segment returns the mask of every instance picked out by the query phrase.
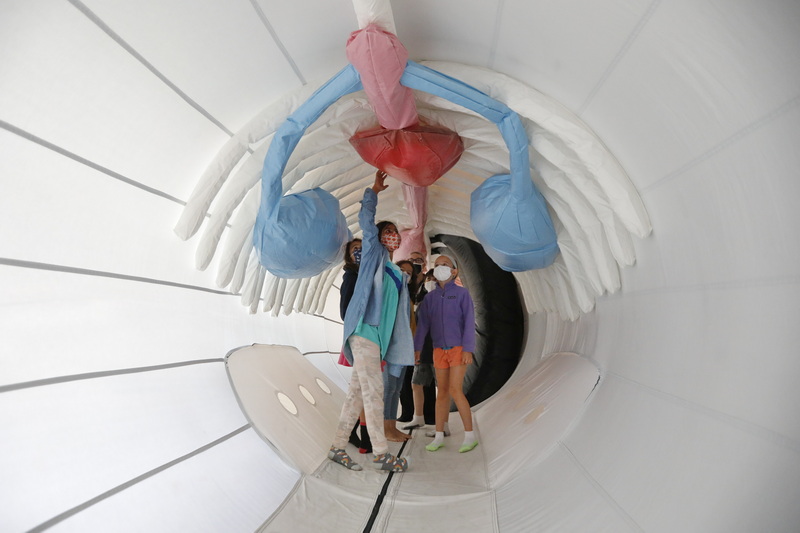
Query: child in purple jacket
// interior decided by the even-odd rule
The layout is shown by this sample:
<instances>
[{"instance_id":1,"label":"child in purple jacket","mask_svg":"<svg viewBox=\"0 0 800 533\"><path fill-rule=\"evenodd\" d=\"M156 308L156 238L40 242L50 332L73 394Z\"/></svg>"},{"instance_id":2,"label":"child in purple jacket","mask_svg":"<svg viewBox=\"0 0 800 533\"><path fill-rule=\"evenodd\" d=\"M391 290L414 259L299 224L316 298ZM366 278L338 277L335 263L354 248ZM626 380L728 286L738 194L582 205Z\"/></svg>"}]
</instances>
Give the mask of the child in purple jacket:
<instances>
[{"instance_id":1,"label":"child in purple jacket","mask_svg":"<svg viewBox=\"0 0 800 533\"><path fill-rule=\"evenodd\" d=\"M434 275L437 281L437 287L427 294L418 309L417 324L414 340L415 357L417 362L427 334L430 330L434 348L434 366L438 390L436 401L436 428L434 440L425 447L429 451L436 451L444 446L445 426L449 413L451 397L457 406L465 431L464 441L459 449L461 453L470 451L479 445L474 433L470 405L463 392L462 388L467 366L472 363L475 344L474 306L468 291L454 282L459 272L453 259L442 254L435 260Z\"/></svg>"}]
</instances>

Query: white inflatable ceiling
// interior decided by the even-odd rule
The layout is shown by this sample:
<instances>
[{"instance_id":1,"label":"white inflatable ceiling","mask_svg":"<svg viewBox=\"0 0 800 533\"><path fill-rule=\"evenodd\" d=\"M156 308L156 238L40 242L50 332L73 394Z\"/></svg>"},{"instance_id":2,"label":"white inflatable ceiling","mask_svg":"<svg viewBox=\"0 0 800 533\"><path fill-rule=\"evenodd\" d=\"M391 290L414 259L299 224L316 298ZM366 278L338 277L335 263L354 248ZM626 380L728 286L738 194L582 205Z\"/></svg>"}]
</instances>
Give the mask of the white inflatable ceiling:
<instances>
[{"instance_id":1,"label":"white inflatable ceiling","mask_svg":"<svg viewBox=\"0 0 800 533\"><path fill-rule=\"evenodd\" d=\"M0 531L9 531L330 531L470 528L474 531L796 532L800 527L800 388L800 298L799 181L800 95L800 5L796 0L484 1L217 0L3 0L0 22L0 415ZM318 85L346 65L344 43L371 15L393 26L412 58L473 85L520 113L530 139L534 181L549 202L562 253L550 268L516 275L528 314L523 361L505 388L474 410L482 443L474 457L424 454L421 436L407 450L417 467L393 479L372 523L368 519L385 478L332 469L317 451L327 446L322 419L302 417L307 404L331 410L347 377L334 363L339 351L338 268L310 280L282 281L262 272L249 245L259 165L275 127ZM363 94L355 94L333 107L300 144L283 180L287 192L320 186L336 195L354 233L359 196L373 173L348 150L347 137L372 118ZM507 169L507 155L494 126L448 102L419 93L420 115L459 131L468 150L459 165L432 187L428 232L471 237L468 194L488 176ZM239 390L228 352L252 344L291 346L306 356ZM294 400L301 413L291 423L272 417L273 388L296 391L301 375L316 403ZM398 185L382 195L379 216L409 224Z\"/></svg>"}]
</instances>

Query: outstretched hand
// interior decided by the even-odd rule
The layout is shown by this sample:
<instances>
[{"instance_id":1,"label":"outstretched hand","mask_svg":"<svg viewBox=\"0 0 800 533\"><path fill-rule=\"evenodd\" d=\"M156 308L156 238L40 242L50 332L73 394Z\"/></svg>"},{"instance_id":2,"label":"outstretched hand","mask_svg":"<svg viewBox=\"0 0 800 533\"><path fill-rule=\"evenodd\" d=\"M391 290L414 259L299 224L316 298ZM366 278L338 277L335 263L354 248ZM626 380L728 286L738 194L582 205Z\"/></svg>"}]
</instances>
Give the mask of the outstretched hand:
<instances>
[{"instance_id":1,"label":"outstretched hand","mask_svg":"<svg viewBox=\"0 0 800 533\"><path fill-rule=\"evenodd\" d=\"M387 176L387 174L381 170L378 170L375 175L375 179L374 183L372 187L373 190L376 194L388 188L388 185L385 184L385 180Z\"/></svg>"}]
</instances>

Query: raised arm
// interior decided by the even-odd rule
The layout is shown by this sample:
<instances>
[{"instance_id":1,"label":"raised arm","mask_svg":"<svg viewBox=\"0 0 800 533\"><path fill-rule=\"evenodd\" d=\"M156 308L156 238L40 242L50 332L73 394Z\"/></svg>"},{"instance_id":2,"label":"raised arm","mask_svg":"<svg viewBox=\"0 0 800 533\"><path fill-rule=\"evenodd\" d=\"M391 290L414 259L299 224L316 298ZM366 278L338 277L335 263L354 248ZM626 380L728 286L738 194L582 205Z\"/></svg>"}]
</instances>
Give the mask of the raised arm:
<instances>
[{"instance_id":1,"label":"raised arm","mask_svg":"<svg viewBox=\"0 0 800 533\"><path fill-rule=\"evenodd\" d=\"M389 187L385 184L385 180L388 175L384 172L382 170L378 170L375 175L375 179L372 190L377 194Z\"/></svg>"},{"instance_id":2,"label":"raised arm","mask_svg":"<svg viewBox=\"0 0 800 533\"><path fill-rule=\"evenodd\" d=\"M378 170L375 175L375 180L372 187L365 189L361 209L359 213L359 224L362 230L364 246L369 242L369 245L379 244L377 228L375 223L375 219L377 204L377 194L389 187L384 183L387 176L385 172Z\"/></svg>"}]
</instances>

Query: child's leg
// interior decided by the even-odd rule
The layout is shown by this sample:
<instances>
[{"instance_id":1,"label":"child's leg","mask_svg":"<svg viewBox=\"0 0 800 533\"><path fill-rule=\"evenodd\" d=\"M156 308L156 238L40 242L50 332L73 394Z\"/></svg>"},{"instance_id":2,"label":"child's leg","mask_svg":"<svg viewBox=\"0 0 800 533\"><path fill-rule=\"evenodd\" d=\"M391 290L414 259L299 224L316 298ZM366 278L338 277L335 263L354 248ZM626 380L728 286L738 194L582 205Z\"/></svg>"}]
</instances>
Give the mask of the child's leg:
<instances>
[{"instance_id":1,"label":"child's leg","mask_svg":"<svg viewBox=\"0 0 800 533\"><path fill-rule=\"evenodd\" d=\"M414 404L414 415L410 423L403 428L406 429L412 429L421 427L426 425L425 412L426 414L425 396L426 396L424 387L426 383L433 381L433 372L431 366L427 364L419 363L413 368L411 386ZM429 419L434 419L435 415L430 417L430 413L435 413L435 393L433 398L428 400L432 403L426 408L429 415Z\"/></svg>"},{"instance_id":2,"label":"child's leg","mask_svg":"<svg viewBox=\"0 0 800 533\"><path fill-rule=\"evenodd\" d=\"M384 409L383 413L384 421L384 433L387 440L397 442L403 442L411 437L410 435L402 432L397 429L397 414L400 392L402 385L405 368L404 367L399 376L392 376L387 368L383 373L384 393Z\"/></svg>"},{"instance_id":3,"label":"child's leg","mask_svg":"<svg viewBox=\"0 0 800 533\"><path fill-rule=\"evenodd\" d=\"M425 425L424 408L424 391L422 385L412 384L412 390L414 402L414 415L408 424L402 428L406 430L419 428Z\"/></svg>"},{"instance_id":4,"label":"child's leg","mask_svg":"<svg viewBox=\"0 0 800 533\"><path fill-rule=\"evenodd\" d=\"M467 365L458 365L450 368L449 393L457 407L462 420L465 431L472 431L472 417L469 403L463 392L463 382L467 369Z\"/></svg>"},{"instance_id":5,"label":"child's leg","mask_svg":"<svg viewBox=\"0 0 800 533\"><path fill-rule=\"evenodd\" d=\"M386 453L388 449L384 433L383 414L383 380L380 365L380 349L377 344L361 337L351 336L349 340L354 357L353 369L357 374L362 391L363 404L373 448L373 453L378 454Z\"/></svg>"},{"instance_id":6,"label":"child's leg","mask_svg":"<svg viewBox=\"0 0 800 533\"><path fill-rule=\"evenodd\" d=\"M343 405L333 443L328 453L328 458L352 470L360 470L363 468L353 461L344 449L349 439L348 426L355 425L361 411L363 402L361 384L359 380L358 375L354 373L350 381L348 392Z\"/></svg>"},{"instance_id":7,"label":"child's leg","mask_svg":"<svg viewBox=\"0 0 800 533\"><path fill-rule=\"evenodd\" d=\"M435 425L435 415L436 393L436 387L432 380L432 384L423 386L423 393L424 401L423 414L427 425ZM432 367L430 372L433 372Z\"/></svg>"},{"instance_id":8,"label":"child's leg","mask_svg":"<svg viewBox=\"0 0 800 533\"><path fill-rule=\"evenodd\" d=\"M438 387L436 401L436 429L434 435L434 440L426 446L426 450L431 451L435 451L444 446L443 442L444 438L445 425L449 417L450 403L449 385L450 373L450 368L435 368Z\"/></svg>"},{"instance_id":9,"label":"child's leg","mask_svg":"<svg viewBox=\"0 0 800 533\"><path fill-rule=\"evenodd\" d=\"M450 368L436 368L435 370L437 381L436 414L436 432L444 432L444 426L449 417L450 401L449 385L450 381Z\"/></svg>"},{"instance_id":10,"label":"child's leg","mask_svg":"<svg viewBox=\"0 0 800 533\"><path fill-rule=\"evenodd\" d=\"M363 407L359 419L359 433L360 439L359 452L362 454L368 453L372 453L372 446L370 437L369 432L367 426L366 415Z\"/></svg>"},{"instance_id":11,"label":"child's leg","mask_svg":"<svg viewBox=\"0 0 800 533\"><path fill-rule=\"evenodd\" d=\"M357 374L354 373L350 381L347 395L343 404L338 426L335 435L333 446L338 449L344 449L348 441L351 430L363 409L363 401L361 385Z\"/></svg>"},{"instance_id":12,"label":"child's leg","mask_svg":"<svg viewBox=\"0 0 800 533\"><path fill-rule=\"evenodd\" d=\"M451 368L450 392L456 404L464 426L465 431L463 444L459 449L459 453L469 452L479 444L473 432L472 417L469 403L462 391L463 380L466 372L467 365L460 365Z\"/></svg>"},{"instance_id":13,"label":"child's leg","mask_svg":"<svg viewBox=\"0 0 800 533\"><path fill-rule=\"evenodd\" d=\"M410 422L413 418L414 413L413 392L412 382L413 372L413 367L411 368L406 368L402 378L402 383L400 391L400 400L401 412L398 421L403 422Z\"/></svg>"},{"instance_id":14,"label":"child's leg","mask_svg":"<svg viewBox=\"0 0 800 533\"><path fill-rule=\"evenodd\" d=\"M412 389L414 404L414 417L424 417L424 387L421 385L412 384Z\"/></svg>"}]
</instances>

